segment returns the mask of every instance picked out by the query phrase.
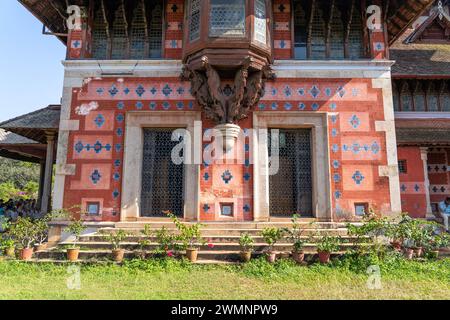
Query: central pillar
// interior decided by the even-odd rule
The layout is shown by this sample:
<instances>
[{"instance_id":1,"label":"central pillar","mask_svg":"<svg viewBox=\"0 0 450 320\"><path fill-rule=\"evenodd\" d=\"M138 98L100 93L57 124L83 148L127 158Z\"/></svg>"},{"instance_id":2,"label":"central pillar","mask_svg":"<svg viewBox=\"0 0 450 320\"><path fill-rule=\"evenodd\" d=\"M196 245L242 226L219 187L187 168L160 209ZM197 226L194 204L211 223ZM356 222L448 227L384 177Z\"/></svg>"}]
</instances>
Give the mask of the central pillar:
<instances>
[{"instance_id":1,"label":"central pillar","mask_svg":"<svg viewBox=\"0 0 450 320\"><path fill-rule=\"evenodd\" d=\"M45 170L43 182L43 187L41 205L41 213L44 214L48 213L50 201L52 186L53 165L54 161L55 141L55 132L46 132L47 142L47 149L45 165Z\"/></svg>"},{"instance_id":2,"label":"central pillar","mask_svg":"<svg viewBox=\"0 0 450 320\"><path fill-rule=\"evenodd\" d=\"M424 179L424 184L426 199L426 218L429 219L434 219L435 217L432 212L430 196L430 185L428 173L428 161L427 163L428 157L428 148L426 147L421 147L420 150L421 158L423 163Z\"/></svg>"}]
</instances>

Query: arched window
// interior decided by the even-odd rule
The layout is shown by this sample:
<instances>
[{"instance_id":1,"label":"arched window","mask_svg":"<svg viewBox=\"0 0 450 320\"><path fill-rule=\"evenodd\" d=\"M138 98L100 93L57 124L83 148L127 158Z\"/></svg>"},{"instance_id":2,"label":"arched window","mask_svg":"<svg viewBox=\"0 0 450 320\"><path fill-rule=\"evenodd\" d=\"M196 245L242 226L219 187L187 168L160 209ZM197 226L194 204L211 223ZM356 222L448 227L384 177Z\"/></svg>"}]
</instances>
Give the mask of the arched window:
<instances>
[{"instance_id":1,"label":"arched window","mask_svg":"<svg viewBox=\"0 0 450 320\"><path fill-rule=\"evenodd\" d=\"M397 82L393 82L393 101L394 111L399 112L397 111L401 111L399 105L399 94L398 87L396 83Z\"/></svg>"},{"instance_id":2,"label":"arched window","mask_svg":"<svg viewBox=\"0 0 450 320\"><path fill-rule=\"evenodd\" d=\"M313 10L313 16L312 23L310 27L311 31L311 59L318 59L318 60L326 58L326 47L325 43L326 35L325 21L324 21L322 9L316 6Z\"/></svg>"},{"instance_id":3,"label":"arched window","mask_svg":"<svg viewBox=\"0 0 450 320\"><path fill-rule=\"evenodd\" d=\"M112 32L112 44L111 59L120 59L127 58L128 48L128 25L126 19L125 6L123 1L121 1L118 6L115 12L114 17Z\"/></svg>"},{"instance_id":4,"label":"arched window","mask_svg":"<svg viewBox=\"0 0 450 320\"><path fill-rule=\"evenodd\" d=\"M423 89L422 83L419 81L417 81L414 91L414 111L419 112L426 111L425 93Z\"/></svg>"},{"instance_id":5,"label":"arched window","mask_svg":"<svg viewBox=\"0 0 450 320\"><path fill-rule=\"evenodd\" d=\"M294 4L294 36L295 58L298 59L307 59L307 24L308 26L305 9L300 1L296 1Z\"/></svg>"},{"instance_id":6,"label":"arched window","mask_svg":"<svg viewBox=\"0 0 450 320\"><path fill-rule=\"evenodd\" d=\"M340 10L336 7L333 11L332 16L330 30L331 28L330 49L330 58L334 60L344 59L345 55L344 54L344 27L342 17Z\"/></svg>"},{"instance_id":7,"label":"arched window","mask_svg":"<svg viewBox=\"0 0 450 320\"><path fill-rule=\"evenodd\" d=\"M93 24L92 37L92 52L93 58L100 59L106 59L109 54L109 27L106 16L105 6L103 1L100 1L95 13Z\"/></svg>"},{"instance_id":8,"label":"arched window","mask_svg":"<svg viewBox=\"0 0 450 320\"><path fill-rule=\"evenodd\" d=\"M348 40L349 56L350 59L360 59L364 57L363 38L363 33L362 18L360 10L358 5L359 1L355 1L355 5L352 12L351 21Z\"/></svg>"},{"instance_id":9,"label":"arched window","mask_svg":"<svg viewBox=\"0 0 450 320\"><path fill-rule=\"evenodd\" d=\"M432 112L436 112L439 111L439 94L435 85L434 82L430 82L427 93L427 103L428 111Z\"/></svg>"},{"instance_id":10,"label":"arched window","mask_svg":"<svg viewBox=\"0 0 450 320\"><path fill-rule=\"evenodd\" d=\"M131 30L130 41L131 45L130 52L130 59L143 59L148 57L148 35L147 22L145 8L144 0L140 0L133 12L133 17L131 25Z\"/></svg>"},{"instance_id":11,"label":"arched window","mask_svg":"<svg viewBox=\"0 0 450 320\"><path fill-rule=\"evenodd\" d=\"M92 56L96 59L137 59L160 58L162 53L163 25L163 12L162 1L158 0L136 0L132 1L120 0L115 1L103 0L97 0L94 10L95 11L92 27Z\"/></svg>"},{"instance_id":12,"label":"arched window","mask_svg":"<svg viewBox=\"0 0 450 320\"><path fill-rule=\"evenodd\" d=\"M199 39L200 35L200 0L191 0L190 2L189 15L189 39L191 42L196 40Z\"/></svg>"},{"instance_id":13,"label":"arched window","mask_svg":"<svg viewBox=\"0 0 450 320\"><path fill-rule=\"evenodd\" d=\"M412 98L411 93L409 87L409 85L407 81L404 81L402 87L400 96L401 104L401 111L406 112L413 111L412 102Z\"/></svg>"},{"instance_id":14,"label":"arched window","mask_svg":"<svg viewBox=\"0 0 450 320\"><path fill-rule=\"evenodd\" d=\"M151 11L151 18L149 31L150 53L150 58L160 58L162 54L162 45L163 23L163 14L162 5L159 3L155 4Z\"/></svg>"},{"instance_id":15,"label":"arched window","mask_svg":"<svg viewBox=\"0 0 450 320\"><path fill-rule=\"evenodd\" d=\"M446 112L450 112L450 82L443 80L442 88L440 96L440 99L441 111Z\"/></svg>"}]
</instances>

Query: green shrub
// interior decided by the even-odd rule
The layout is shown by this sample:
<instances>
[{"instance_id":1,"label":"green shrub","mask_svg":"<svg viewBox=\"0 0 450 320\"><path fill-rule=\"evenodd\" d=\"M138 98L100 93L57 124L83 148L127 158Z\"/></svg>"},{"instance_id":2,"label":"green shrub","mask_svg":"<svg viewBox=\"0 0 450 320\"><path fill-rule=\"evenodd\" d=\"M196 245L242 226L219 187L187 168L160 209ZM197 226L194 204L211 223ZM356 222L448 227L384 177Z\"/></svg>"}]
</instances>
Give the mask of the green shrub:
<instances>
[{"instance_id":1,"label":"green shrub","mask_svg":"<svg viewBox=\"0 0 450 320\"><path fill-rule=\"evenodd\" d=\"M273 228L267 228L263 229L262 233L261 233L264 240L268 245L269 249L269 252L273 251L274 245L281 239L282 239L284 232L283 230L275 227L271 227Z\"/></svg>"},{"instance_id":2,"label":"green shrub","mask_svg":"<svg viewBox=\"0 0 450 320\"><path fill-rule=\"evenodd\" d=\"M254 240L248 233L244 233L240 236L239 243L240 247L242 251L252 251L253 249L254 244Z\"/></svg>"}]
</instances>

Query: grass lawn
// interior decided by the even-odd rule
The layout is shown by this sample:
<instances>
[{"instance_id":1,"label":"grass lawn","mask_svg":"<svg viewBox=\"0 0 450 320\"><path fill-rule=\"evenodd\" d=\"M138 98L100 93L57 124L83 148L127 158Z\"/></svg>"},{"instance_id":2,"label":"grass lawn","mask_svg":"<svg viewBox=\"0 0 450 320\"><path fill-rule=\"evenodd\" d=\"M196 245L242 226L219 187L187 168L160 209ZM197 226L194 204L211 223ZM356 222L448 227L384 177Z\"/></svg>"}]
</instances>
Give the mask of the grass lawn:
<instances>
[{"instance_id":1,"label":"grass lawn","mask_svg":"<svg viewBox=\"0 0 450 320\"><path fill-rule=\"evenodd\" d=\"M114 265L81 265L81 290L70 290L67 286L68 273L67 266L46 264L31 264L16 262L0 262L0 299L198 299L202 300L207 299L450 299L450 259L433 262L409 262L401 259L381 265L381 279L382 289L372 290L367 287L366 260L362 263L347 260L336 262L331 266L314 265L307 267L297 266L288 261L281 261L272 266L259 259L244 266L209 266L195 265L169 259L171 260L129 261L122 266Z\"/></svg>"}]
</instances>

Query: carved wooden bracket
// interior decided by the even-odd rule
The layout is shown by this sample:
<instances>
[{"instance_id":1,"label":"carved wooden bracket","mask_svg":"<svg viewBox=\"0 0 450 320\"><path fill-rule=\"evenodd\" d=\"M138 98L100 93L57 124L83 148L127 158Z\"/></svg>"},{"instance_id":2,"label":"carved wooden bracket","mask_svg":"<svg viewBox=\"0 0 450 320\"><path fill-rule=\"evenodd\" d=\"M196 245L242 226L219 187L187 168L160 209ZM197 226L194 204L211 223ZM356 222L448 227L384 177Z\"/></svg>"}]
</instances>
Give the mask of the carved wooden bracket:
<instances>
[{"instance_id":1,"label":"carved wooden bracket","mask_svg":"<svg viewBox=\"0 0 450 320\"><path fill-rule=\"evenodd\" d=\"M218 124L235 123L240 120L246 118L253 107L259 102L260 98L264 95L265 83L266 79L273 79L274 75L270 67L257 71L249 71L250 58L246 59L240 69L237 70L234 79L234 83L232 87L227 87L227 90L222 89L222 82L218 71L208 63L208 57L202 57L202 70L191 70L186 64L183 69L182 78L191 82L191 90L192 94L205 112L207 117Z\"/></svg>"}]
</instances>

